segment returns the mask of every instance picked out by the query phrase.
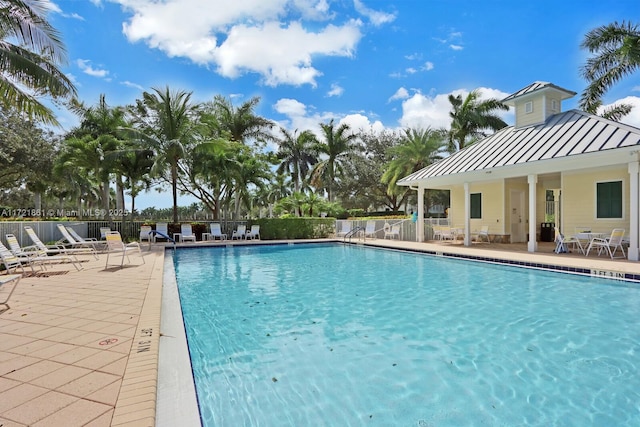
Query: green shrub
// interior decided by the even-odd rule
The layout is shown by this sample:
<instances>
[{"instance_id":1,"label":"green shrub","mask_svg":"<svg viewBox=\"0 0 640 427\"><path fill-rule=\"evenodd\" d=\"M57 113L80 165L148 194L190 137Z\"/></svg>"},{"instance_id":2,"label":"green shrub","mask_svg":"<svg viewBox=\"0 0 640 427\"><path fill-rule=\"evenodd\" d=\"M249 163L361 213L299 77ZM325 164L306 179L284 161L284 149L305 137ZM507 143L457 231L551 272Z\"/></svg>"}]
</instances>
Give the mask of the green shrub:
<instances>
[{"instance_id":1,"label":"green shrub","mask_svg":"<svg viewBox=\"0 0 640 427\"><path fill-rule=\"evenodd\" d=\"M260 225L260 235L262 240L291 239L304 239L325 238L335 231L335 218L262 218L264 219L251 220L247 225L247 229L250 229L251 225L256 224Z\"/></svg>"}]
</instances>

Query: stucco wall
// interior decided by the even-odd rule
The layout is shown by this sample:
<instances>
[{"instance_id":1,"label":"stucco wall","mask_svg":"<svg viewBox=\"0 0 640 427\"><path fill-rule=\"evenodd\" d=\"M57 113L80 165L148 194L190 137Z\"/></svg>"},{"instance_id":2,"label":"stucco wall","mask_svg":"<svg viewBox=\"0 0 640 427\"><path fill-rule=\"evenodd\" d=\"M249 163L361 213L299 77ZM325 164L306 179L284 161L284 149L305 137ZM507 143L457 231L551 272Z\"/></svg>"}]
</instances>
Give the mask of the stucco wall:
<instances>
[{"instance_id":1,"label":"stucco wall","mask_svg":"<svg viewBox=\"0 0 640 427\"><path fill-rule=\"evenodd\" d=\"M482 206L481 219L471 219L470 224L471 230L478 230L484 225L489 226L489 233L493 235L501 235L505 234L504 227L505 222L504 199L504 183L502 181L497 182L470 184L470 194L478 193L482 193ZM450 197L451 204L450 213L450 221L452 226L457 227L464 227L464 188L460 186L452 189Z\"/></svg>"}]
</instances>

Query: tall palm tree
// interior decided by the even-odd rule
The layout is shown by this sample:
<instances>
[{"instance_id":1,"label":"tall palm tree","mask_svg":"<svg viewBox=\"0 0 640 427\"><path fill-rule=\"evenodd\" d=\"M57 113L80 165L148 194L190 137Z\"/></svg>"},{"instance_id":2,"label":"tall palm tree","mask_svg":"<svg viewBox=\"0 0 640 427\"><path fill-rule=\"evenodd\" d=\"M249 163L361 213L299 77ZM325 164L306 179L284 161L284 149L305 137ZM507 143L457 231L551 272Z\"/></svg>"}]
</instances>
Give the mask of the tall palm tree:
<instances>
[{"instance_id":1,"label":"tall palm tree","mask_svg":"<svg viewBox=\"0 0 640 427\"><path fill-rule=\"evenodd\" d=\"M388 184L388 194L398 194L399 191L406 191L406 187L401 190L396 184L399 179L423 168L431 164L440 159L445 147L445 136L443 130L425 129L406 129L404 138L400 144L391 148L389 154L393 157L382 177L382 182Z\"/></svg>"},{"instance_id":2,"label":"tall palm tree","mask_svg":"<svg viewBox=\"0 0 640 427\"><path fill-rule=\"evenodd\" d=\"M137 130L127 129L131 136L138 137L147 143L156 155L153 171L160 176L164 176L164 172L169 169L169 179L172 189L173 211L173 222L178 222L177 191L177 185L179 170L179 163L185 154L185 145L191 140L192 126L192 116L197 106L191 103L192 92L178 91L171 91L168 86L164 89L152 88L154 93L144 92L142 101L137 103L139 126Z\"/></svg>"},{"instance_id":3,"label":"tall palm tree","mask_svg":"<svg viewBox=\"0 0 640 427\"><path fill-rule=\"evenodd\" d=\"M333 119L328 124L320 123L324 140L317 145L318 152L327 157L315 164L312 173L312 184L317 187L322 187L326 189L329 202L333 202L333 190L336 178L341 175L343 168L343 163L347 161L347 156L356 148L355 145L356 134L350 132L350 126L344 123L336 127Z\"/></svg>"},{"instance_id":4,"label":"tall palm tree","mask_svg":"<svg viewBox=\"0 0 640 427\"><path fill-rule=\"evenodd\" d=\"M59 34L45 18L49 1L42 0L5 0L0 3L0 98L5 107L13 107L31 117L49 124L58 125L54 113L37 100L37 95L47 95L57 99L76 95L76 90L70 79L57 68L66 61L66 52Z\"/></svg>"},{"instance_id":5,"label":"tall palm tree","mask_svg":"<svg viewBox=\"0 0 640 427\"><path fill-rule=\"evenodd\" d=\"M260 100L260 97L255 97L237 107L233 105L230 99L218 95L214 99L213 104L213 108L219 129L217 133L229 135L233 141L245 144L251 140L259 143L272 140L272 135L267 131L273 126L273 122L255 114L255 109Z\"/></svg>"},{"instance_id":6,"label":"tall palm tree","mask_svg":"<svg viewBox=\"0 0 640 427\"><path fill-rule=\"evenodd\" d=\"M496 99L480 100L480 91L474 90L463 99L462 95L453 96L449 95L448 99L452 106L452 109L449 114L452 120L449 135L449 141L448 150L451 152L462 149L479 138L486 136L485 131L490 130L496 131L508 125L499 117L494 113L499 110L506 111L510 108Z\"/></svg>"},{"instance_id":7,"label":"tall palm tree","mask_svg":"<svg viewBox=\"0 0 640 427\"><path fill-rule=\"evenodd\" d=\"M318 142L316 137L311 131L307 130L299 133L297 129L292 133L281 127L280 131L283 137L277 141L279 145L279 151L275 154L281 162L276 171L279 174L286 172L289 173L293 182L295 192L301 191L302 184L310 170L310 167L317 163L316 148Z\"/></svg>"},{"instance_id":8,"label":"tall palm tree","mask_svg":"<svg viewBox=\"0 0 640 427\"><path fill-rule=\"evenodd\" d=\"M581 95L580 106L583 110L594 114L601 105L602 96L616 83L624 77L638 70L640 66L640 28L630 22L616 22L593 29L586 34L581 47L595 55L587 59L586 63L581 70L582 74L589 83L587 87ZM624 104L616 108L607 111L602 115L614 120L618 120L632 110L630 105Z\"/></svg>"}]
</instances>

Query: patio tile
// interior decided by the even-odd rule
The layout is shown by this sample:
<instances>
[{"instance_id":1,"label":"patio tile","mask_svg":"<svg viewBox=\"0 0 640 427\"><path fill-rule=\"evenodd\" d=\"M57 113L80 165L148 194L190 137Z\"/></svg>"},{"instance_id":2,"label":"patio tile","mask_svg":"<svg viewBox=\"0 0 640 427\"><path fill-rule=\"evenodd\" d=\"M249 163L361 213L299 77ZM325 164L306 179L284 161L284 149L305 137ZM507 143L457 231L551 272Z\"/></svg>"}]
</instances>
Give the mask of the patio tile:
<instances>
[{"instance_id":1,"label":"patio tile","mask_svg":"<svg viewBox=\"0 0 640 427\"><path fill-rule=\"evenodd\" d=\"M109 373L116 375L123 376L128 363L129 357L125 356L115 362L107 365L100 368L99 371Z\"/></svg>"},{"instance_id":2,"label":"patio tile","mask_svg":"<svg viewBox=\"0 0 640 427\"><path fill-rule=\"evenodd\" d=\"M122 381L118 380L113 383L98 390L86 396L86 399L102 403L113 406L116 404L120 390L121 385Z\"/></svg>"},{"instance_id":3,"label":"patio tile","mask_svg":"<svg viewBox=\"0 0 640 427\"><path fill-rule=\"evenodd\" d=\"M42 342L47 343L47 346L41 348L37 350L32 351L29 355L33 357L44 359L48 359L75 348L75 346L69 344L57 343L43 340Z\"/></svg>"},{"instance_id":4,"label":"patio tile","mask_svg":"<svg viewBox=\"0 0 640 427\"><path fill-rule=\"evenodd\" d=\"M120 379L119 377L114 375L100 372L92 372L58 388L59 391L83 398L88 395Z\"/></svg>"},{"instance_id":5,"label":"patio tile","mask_svg":"<svg viewBox=\"0 0 640 427\"><path fill-rule=\"evenodd\" d=\"M9 373L40 361L40 359L24 356L17 355L13 358L2 362L0 362L0 376L4 376Z\"/></svg>"},{"instance_id":6,"label":"patio tile","mask_svg":"<svg viewBox=\"0 0 640 427\"><path fill-rule=\"evenodd\" d=\"M67 365L47 360L42 360L38 362L4 375L4 377L24 382L30 382L35 379L56 371Z\"/></svg>"},{"instance_id":7,"label":"patio tile","mask_svg":"<svg viewBox=\"0 0 640 427\"><path fill-rule=\"evenodd\" d=\"M86 426L83 427L110 427L113 415L114 410L112 409L111 409L104 414L92 421L84 425Z\"/></svg>"},{"instance_id":8,"label":"patio tile","mask_svg":"<svg viewBox=\"0 0 640 427\"><path fill-rule=\"evenodd\" d=\"M102 415L107 413L112 407L98 402L94 402L86 400L78 400L34 424L33 427L44 427L55 426L76 427L84 426L88 423L95 420Z\"/></svg>"},{"instance_id":9,"label":"patio tile","mask_svg":"<svg viewBox=\"0 0 640 427\"><path fill-rule=\"evenodd\" d=\"M31 381L30 382L31 384L50 389L56 389L77 379L90 373L90 369L69 365L62 365L65 366L53 372L49 373Z\"/></svg>"},{"instance_id":10,"label":"patio tile","mask_svg":"<svg viewBox=\"0 0 640 427\"><path fill-rule=\"evenodd\" d=\"M0 426L5 427L27 427L25 424L17 423L2 417L1 415L0 417Z\"/></svg>"},{"instance_id":11,"label":"patio tile","mask_svg":"<svg viewBox=\"0 0 640 427\"><path fill-rule=\"evenodd\" d=\"M127 359L127 356L120 353L103 350L84 359L78 361L73 364L81 367L89 368L95 370L99 370L103 367L110 364L122 359Z\"/></svg>"},{"instance_id":12,"label":"patio tile","mask_svg":"<svg viewBox=\"0 0 640 427\"><path fill-rule=\"evenodd\" d=\"M51 361L52 360L62 363L73 364L78 361L90 356L99 352L99 350L93 349L87 347L77 346L73 346L71 350L67 351L51 357Z\"/></svg>"},{"instance_id":13,"label":"patio tile","mask_svg":"<svg viewBox=\"0 0 640 427\"><path fill-rule=\"evenodd\" d=\"M6 390L10 389L19 385L22 384L21 382L1 377L0 378L0 393Z\"/></svg>"},{"instance_id":14,"label":"patio tile","mask_svg":"<svg viewBox=\"0 0 640 427\"><path fill-rule=\"evenodd\" d=\"M76 397L54 391L50 391L45 393L7 411L3 412L3 416L15 421L29 425L32 425L38 421L54 413L78 400Z\"/></svg>"},{"instance_id":15,"label":"patio tile","mask_svg":"<svg viewBox=\"0 0 640 427\"><path fill-rule=\"evenodd\" d=\"M10 334L0 334L0 351L10 350L10 349L21 346L34 341L33 338Z\"/></svg>"},{"instance_id":16,"label":"patio tile","mask_svg":"<svg viewBox=\"0 0 640 427\"><path fill-rule=\"evenodd\" d=\"M28 384L22 384L0 393L0 413L2 416L6 416L6 412L48 392L47 389Z\"/></svg>"},{"instance_id":17,"label":"patio tile","mask_svg":"<svg viewBox=\"0 0 640 427\"><path fill-rule=\"evenodd\" d=\"M42 340L35 340L30 342L10 349L8 352L23 355L29 355L42 349L48 347L54 343L48 341Z\"/></svg>"}]
</instances>

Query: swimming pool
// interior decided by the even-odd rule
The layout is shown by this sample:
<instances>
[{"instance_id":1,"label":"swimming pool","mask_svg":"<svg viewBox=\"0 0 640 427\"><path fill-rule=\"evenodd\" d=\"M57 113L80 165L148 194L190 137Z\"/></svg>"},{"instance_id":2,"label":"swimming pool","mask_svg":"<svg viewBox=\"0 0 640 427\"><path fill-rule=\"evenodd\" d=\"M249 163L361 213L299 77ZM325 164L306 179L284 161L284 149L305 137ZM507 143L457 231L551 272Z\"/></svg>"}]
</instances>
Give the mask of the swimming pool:
<instances>
[{"instance_id":1,"label":"swimming pool","mask_svg":"<svg viewBox=\"0 0 640 427\"><path fill-rule=\"evenodd\" d=\"M575 426L596 425L636 426L640 421L640 325L640 289L637 284L339 244L299 244L293 245L217 247L175 251L175 267L203 426L374 426L549 425Z\"/></svg>"}]
</instances>

